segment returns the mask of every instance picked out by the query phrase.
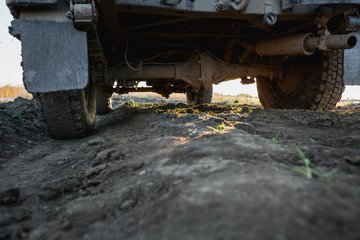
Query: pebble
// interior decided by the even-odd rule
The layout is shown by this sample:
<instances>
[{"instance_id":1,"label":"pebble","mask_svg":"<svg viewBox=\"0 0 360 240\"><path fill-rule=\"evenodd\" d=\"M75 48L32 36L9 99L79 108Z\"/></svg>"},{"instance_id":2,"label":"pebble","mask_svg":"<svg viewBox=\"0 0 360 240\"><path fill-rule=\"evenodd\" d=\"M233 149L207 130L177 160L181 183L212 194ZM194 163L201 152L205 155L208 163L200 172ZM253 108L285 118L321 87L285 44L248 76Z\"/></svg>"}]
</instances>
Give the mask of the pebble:
<instances>
[{"instance_id":1,"label":"pebble","mask_svg":"<svg viewBox=\"0 0 360 240\"><path fill-rule=\"evenodd\" d=\"M2 192L0 192L0 205L3 205L15 203L17 202L20 196L20 189L18 188L10 188L12 189L8 189Z\"/></svg>"},{"instance_id":2,"label":"pebble","mask_svg":"<svg viewBox=\"0 0 360 240\"><path fill-rule=\"evenodd\" d=\"M92 139L86 143L90 146L98 145L105 142L105 141L104 139L100 137L95 137L97 138Z\"/></svg>"},{"instance_id":3,"label":"pebble","mask_svg":"<svg viewBox=\"0 0 360 240\"><path fill-rule=\"evenodd\" d=\"M132 199L127 199L129 200L125 200L121 205L120 207L123 211L124 210L128 209L132 207L136 204L136 201Z\"/></svg>"},{"instance_id":4,"label":"pebble","mask_svg":"<svg viewBox=\"0 0 360 240\"><path fill-rule=\"evenodd\" d=\"M96 167L91 167L85 170L85 176L88 178L93 177L91 176L97 175L103 170L109 166L106 164L102 164Z\"/></svg>"},{"instance_id":5,"label":"pebble","mask_svg":"<svg viewBox=\"0 0 360 240\"><path fill-rule=\"evenodd\" d=\"M334 120L335 119L333 119L327 114L319 116L316 120L318 124L318 125L328 127L335 125Z\"/></svg>"},{"instance_id":6,"label":"pebble","mask_svg":"<svg viewBox=\"0 0 360 240\"><path fill-rule=\"evenodd\" d=\"M42 188L40 193L38 195L39 198L45 201L53 200L54 199L60 196L61 190L61 188L56 186L52 187L48 186Z\"/></svg>"},{"instance_id":7,"label":"pebble","mask_svg":"<svg viewBox=\"0 0 360 240\"><path fill-rule=\"evenodd\" d=\"M103 162L105 162L110 159L112 154L114 153L116 149L112 148L111 149L107 149L102 151L97 154L95 159L92 165L95 166L96 166L102 163Z\"/></svg>"}]
</instances>

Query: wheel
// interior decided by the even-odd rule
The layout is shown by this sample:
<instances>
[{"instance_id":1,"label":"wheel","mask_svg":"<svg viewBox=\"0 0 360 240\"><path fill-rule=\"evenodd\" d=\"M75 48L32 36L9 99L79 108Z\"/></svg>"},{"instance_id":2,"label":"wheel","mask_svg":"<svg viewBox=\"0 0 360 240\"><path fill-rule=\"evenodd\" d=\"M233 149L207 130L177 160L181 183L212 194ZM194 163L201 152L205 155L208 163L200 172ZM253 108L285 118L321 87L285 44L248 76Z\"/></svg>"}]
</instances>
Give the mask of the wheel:
<instances>
[{"instance_id":1,"label":"wheel","mask_svg":"<svg viewBox=\"0 0 360 240\"><path fill-rule=\"evenodd\" d=\"M188 105L195 105L205 103L211 103L213 91L213 90L212 86L210 89L206 90L202 90L199 92L192 91L190 90L186 92L186 97Z\"/></svg>"},{"instance_id":2,"label":"wheel","mask_svg":"<svg viewBox=\"0 0 360 240\"><path fill-rule=\"evenodd\" d=\"M283 73L282 77L272 80L265 78L257 78L257 88L260 101L265 109L270 108L298 108L314 110L332 110L340 99L345 87L343 81L343 65L344 55L343 50L332 50L315 53L312 57L300 57L294 58L282 65Z\"/></svg>"},{"instance_id":3,"label":"wheel","mask_svg":"<svg viewBox=\"0 0 360 240\"><path fill-rule=\"evenodd\" d=\"M112 111L111 104L111 99L113 92L107 88L106 87L98 86L100 87L96 87L96 113L100 115L103 115L108 113Z\"/></svg>"},{"instance_id":4,"label":"wheel","mask_svg":"<svg viewBox=\"0 0 360 240\"><path fill-rule=\"evenodd\" d=\"M92 131L95 123L96 111L96 103L95 88L91 86L84 90L72 90L55 92L38 94L34 96L36 105L44 124L44 127L51 137L59 139L84 137Z\"/></svg>"}]
</instances>

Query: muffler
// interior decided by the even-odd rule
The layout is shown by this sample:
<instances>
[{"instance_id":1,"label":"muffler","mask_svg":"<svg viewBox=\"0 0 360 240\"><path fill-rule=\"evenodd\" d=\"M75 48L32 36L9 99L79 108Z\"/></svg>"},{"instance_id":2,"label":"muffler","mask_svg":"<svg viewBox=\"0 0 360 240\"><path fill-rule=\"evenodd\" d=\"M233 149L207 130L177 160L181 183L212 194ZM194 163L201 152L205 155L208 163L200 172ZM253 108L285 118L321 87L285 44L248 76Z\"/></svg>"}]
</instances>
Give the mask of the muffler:
<instances>
[{"instance_id":1,"label":"muffler","mask_svg":"<svg viewBox=\"0 0 360 240\"><path fill-rule=\"evenodd\" d=\"M295 35L271 39L259 40L256 45L256 51L258 55L263 56L273 56L290 55L294 56L301 55L312 55L316 50L341 49L349 49L354 48L357 42L357 38L353 35L328 35L323 38L314 36L312 33L307 33L303 34Z\"/></svg>"}]
</instances>

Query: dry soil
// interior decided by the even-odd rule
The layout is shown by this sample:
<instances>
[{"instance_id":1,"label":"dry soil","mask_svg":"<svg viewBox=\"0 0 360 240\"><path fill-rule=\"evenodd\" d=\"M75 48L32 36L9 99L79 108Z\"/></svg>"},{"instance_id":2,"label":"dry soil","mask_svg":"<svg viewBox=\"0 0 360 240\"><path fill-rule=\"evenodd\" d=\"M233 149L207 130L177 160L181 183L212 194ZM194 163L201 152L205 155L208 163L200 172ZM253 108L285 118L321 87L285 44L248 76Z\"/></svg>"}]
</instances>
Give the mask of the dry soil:
<instances>
[{"instance_id":1,"label":"dry soil","mask_svg":"<svg viewBox=\"0 0 360 240\"><path fill-rule=\"evenodd\" d=\"M360 239L360 107L352 104L329 112L298 110L263 110L259 105L202 105L190 107L181 102L120 96L113 98L113 104L117 109L106 115L98 117L94 133L86 138L71 140L55 140L48 138L41 128L32 100L20 99L0 105L0 239L142 239L151 240L186 239L202 240L240 239L249 240L272 239L281 240Z\"/></svg>"}]
</instances>

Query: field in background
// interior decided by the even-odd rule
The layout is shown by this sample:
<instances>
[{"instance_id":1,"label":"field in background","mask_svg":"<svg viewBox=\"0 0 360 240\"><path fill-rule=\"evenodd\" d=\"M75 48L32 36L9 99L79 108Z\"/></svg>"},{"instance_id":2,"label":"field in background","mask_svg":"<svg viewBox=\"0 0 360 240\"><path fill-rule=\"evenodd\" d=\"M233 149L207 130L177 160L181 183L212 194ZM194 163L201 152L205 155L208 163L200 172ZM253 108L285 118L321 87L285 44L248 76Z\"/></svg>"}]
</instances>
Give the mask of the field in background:
<instances>
[{"instance_id":1,"label":"field in background","mask_svg":"<svg viewBox=\"0 0 360 240\"><path fill-rule=\"evenodd\" d=\"M8 85L0 87L0 99L9 98L15 98L20 96L24 98L28 98L28 99L32 98L32 95L26 91L26 89L22 86L13 86Z\"/></svg>"},{"instance_id":2,"label":"field in background","mask_svg":"<svg viewBox=\"0 0 360 240\"><path fill-rule=\"evenodd\" d=\"M258 99L246 94L240 94L236 96L224 95L216 93L214 93L213 96L213 102L216 103L222 102L231 103L244 103L248 104L253 103L258 103L259 101ZM26 89L22 86L15 86L5 85L7 86L0 87L0 99L4 99L15 98L19 96L30 99L32 95L26 91ZM147 98L160 97L162 96L156 93L130 93L129 95L131 96L142 97ZM185 94L184 94L175 93L170 95L169 99L186 101L186 97Z\"/></svg>"},{"instance_id":3,"label":"field in background","mask_svg":"<svg viewBox=\"0 0 360 240\"><path fill-rule=\"evenodd\" d=\"M259 99L255 97L253 97L247 94L240 94L236 96L227 95L223 95L218 93L214 93L213 95L212 102L215 103L225 103L223 102L230 103L237 103L248 104L259 103ZM129 95L131 96L142 97L147 98L160 97L162 96L156 93L130 93ZM186 101L186 97L185 94L175 93L170 95L169 99L176 100Z\"/></svg>"},{"instance_id":4,"label":"field in background","mask_svg":"<svg viewBox=\"0 0 360 240\"><path fill-rule=\"evenodd\" d=\"M251 104L255 104L259 103L259 99L251 96L247 94L238 94L237 96L218 94L220 93L213 93L212 103L230 103ZM15 86L8 85L0 87L0 101L7 101L10 99L15 98L19 96L25 98L31 99L32 95L25 90L24 86ZM129 93L130 96L142 97L146 98L161 97L158 93ZM360 102L359 100L349 99L342 99L338 104L338 106L341 106L353 104L359 104ZM185 94L175 93L170 95L169 99L177 100L186 101L186 97Z\"/></svg>"}]
</instances>

